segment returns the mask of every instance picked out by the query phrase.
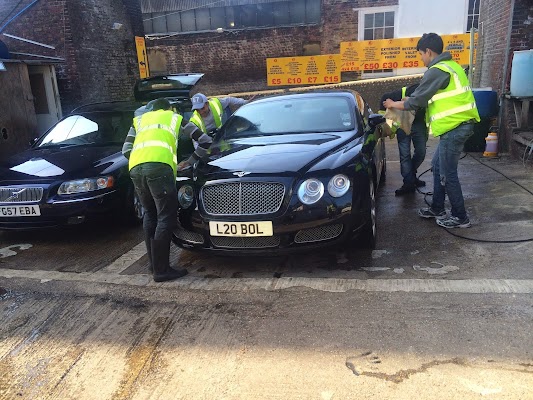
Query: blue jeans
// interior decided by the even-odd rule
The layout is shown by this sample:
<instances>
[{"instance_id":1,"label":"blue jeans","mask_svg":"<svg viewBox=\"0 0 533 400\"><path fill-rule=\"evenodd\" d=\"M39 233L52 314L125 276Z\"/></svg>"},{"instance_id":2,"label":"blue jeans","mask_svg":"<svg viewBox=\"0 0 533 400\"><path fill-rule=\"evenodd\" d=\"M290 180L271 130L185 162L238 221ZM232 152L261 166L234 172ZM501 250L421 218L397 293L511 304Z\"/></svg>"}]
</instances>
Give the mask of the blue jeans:
<instances>
[{"instance_id":1,"label":"blue jeans","mask_svg":"<svg viewBox=\"0 0 533 400\"><path fill-rule=\"evenodd\" d=\"M421 165L425 158L426 152L426 143L428 138L427 129L424 121L421 122L417 121L412 124L411 134L407 135L402 129L397 129L397 137L400 160L401 176L402 174L404 186L413 186L416 182L416 173L419 166ZM411 142L413 145L414 151L411 157Z\"/></svg>"},{"instance_id":2,"label":"blue jeans","mask_svg":"<svg viewBox=\"0 0 533 400\"><path fill-rule=\"evenodd\" d=\"M464 200L459 180L457 171L459 159L465 143L469 137L473 134L473 123L462 124L457 127L440 136L440 140L432 161L432 166L434 181L432 209L437 212L445 210L445 196L447 193L451 206L451 215L463 220L467 215L464 204Z\"/></svg>"},{"instance_id":3,"label":"blue jeans","mask_svg":"<svg viewBox=\"0 0 533 400\"><path fill-rule=\"evenodd\" d=\"M173 170L168 164L151 162L141 164L134 167L130 172L130 176L133 182L136 192L145 211L143 219L143 228L145 233L145 237L157 240L161 240L170 241L171 234L177 224L177 215L178 205L176 184Z\"/></svg>"}]
</instances>

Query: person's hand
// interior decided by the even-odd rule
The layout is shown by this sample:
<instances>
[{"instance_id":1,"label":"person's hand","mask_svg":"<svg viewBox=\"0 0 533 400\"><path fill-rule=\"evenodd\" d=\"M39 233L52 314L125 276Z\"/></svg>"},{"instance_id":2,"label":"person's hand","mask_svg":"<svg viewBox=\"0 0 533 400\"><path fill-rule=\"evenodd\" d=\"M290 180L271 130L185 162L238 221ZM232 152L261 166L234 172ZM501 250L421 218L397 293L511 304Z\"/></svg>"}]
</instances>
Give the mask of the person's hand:
<instances>
[{"instance_id":1,"label":"person's hand","mask_svg":"<svg viewBox=\"0 0 533 400\"><path fill-rule=\"evenodd\" d=\"M191 164L186 160L185 160L181 162L177 165L177 171L182 171L191 167Z\"/></svg>"},{"instance_id":2,"label":"person's hand","mask_svg":"<svg viewBox=\"0 0 533 400\"><path fill-rule=\"evenodd\" d=\"M383 106L387 109L392 108L394 103L396 103L391 99L390 98L386 99L383 103Z\"/></svg>"}]
</instances>

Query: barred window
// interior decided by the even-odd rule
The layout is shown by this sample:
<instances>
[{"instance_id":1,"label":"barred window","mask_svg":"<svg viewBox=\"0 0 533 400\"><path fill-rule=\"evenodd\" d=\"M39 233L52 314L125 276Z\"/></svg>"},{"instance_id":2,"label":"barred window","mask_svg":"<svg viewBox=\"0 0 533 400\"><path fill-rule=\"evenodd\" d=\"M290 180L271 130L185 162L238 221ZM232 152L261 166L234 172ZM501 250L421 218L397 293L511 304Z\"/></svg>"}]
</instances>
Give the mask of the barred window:
<instances>
[{"instance_id":1,"label":"barred window","mask_svg":"<svg viewBox=\"0 0 533 400\"><path fill-rule=\"evenodd\" d=\"M237 6L215 7L207 7L185 10L170 11L163 13L143 13L144 30L146 34L179 33L189 33L205 31L213 31L220 28L228 30L297 25L307 25L320 23L321 13L321 0L293 0L289 1L278 1L255 4L250 4Z\"/></svg>"},{"instance_id":2,"label":"barred window","mask_svg":"<svg viewBox=\"0 0 533 400\"><path fill-rule=\"evenodd\" d=\"M479 13L480 1L482 0L469 0L468 16L466 32L470 32L473 29L478 29L479 17L480 11Z\"/></svg>"}]
</instances>

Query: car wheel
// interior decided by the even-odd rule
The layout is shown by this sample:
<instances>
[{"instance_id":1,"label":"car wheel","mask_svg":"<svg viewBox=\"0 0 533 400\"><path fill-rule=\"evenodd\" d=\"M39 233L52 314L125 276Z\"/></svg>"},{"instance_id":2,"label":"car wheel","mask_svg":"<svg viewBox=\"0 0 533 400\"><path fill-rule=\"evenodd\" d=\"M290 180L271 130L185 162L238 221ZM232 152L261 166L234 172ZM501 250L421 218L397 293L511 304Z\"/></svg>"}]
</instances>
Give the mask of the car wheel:
<instances>
[{"instance_id":1,"label":"car wheel","mask_svg":"<svg viewBox=\"0 0 533 400\"><path fill-rule=\"evenodd\" d=\"M362 248L371 249L375 249L376 245L377 231L376 218L377 220L376 210L376 206L375 185L372 176L370 176L369 183L367 198L368 210L367 221L361 230L358 242Z\"/></svg>"}]
</instances>

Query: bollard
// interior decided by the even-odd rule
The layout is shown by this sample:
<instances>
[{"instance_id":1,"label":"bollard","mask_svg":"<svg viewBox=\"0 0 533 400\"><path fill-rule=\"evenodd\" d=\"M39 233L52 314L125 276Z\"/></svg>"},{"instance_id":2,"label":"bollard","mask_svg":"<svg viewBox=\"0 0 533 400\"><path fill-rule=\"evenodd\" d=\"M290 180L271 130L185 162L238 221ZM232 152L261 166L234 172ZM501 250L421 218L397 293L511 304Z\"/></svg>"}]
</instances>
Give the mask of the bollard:
<instances>
[{"instance_id":1,"label":"bollard","mask_svg":"<svg viewBox=\"0 0 533 400\"><path fill-rule=\"evenodd\" d=\"M498 140L497 133L495 132L489 132L486 138L485 139L486 143L486 147L484 152L483 155L485 157L497 157L498 155Z\"/></svg>"}]
</instances>

